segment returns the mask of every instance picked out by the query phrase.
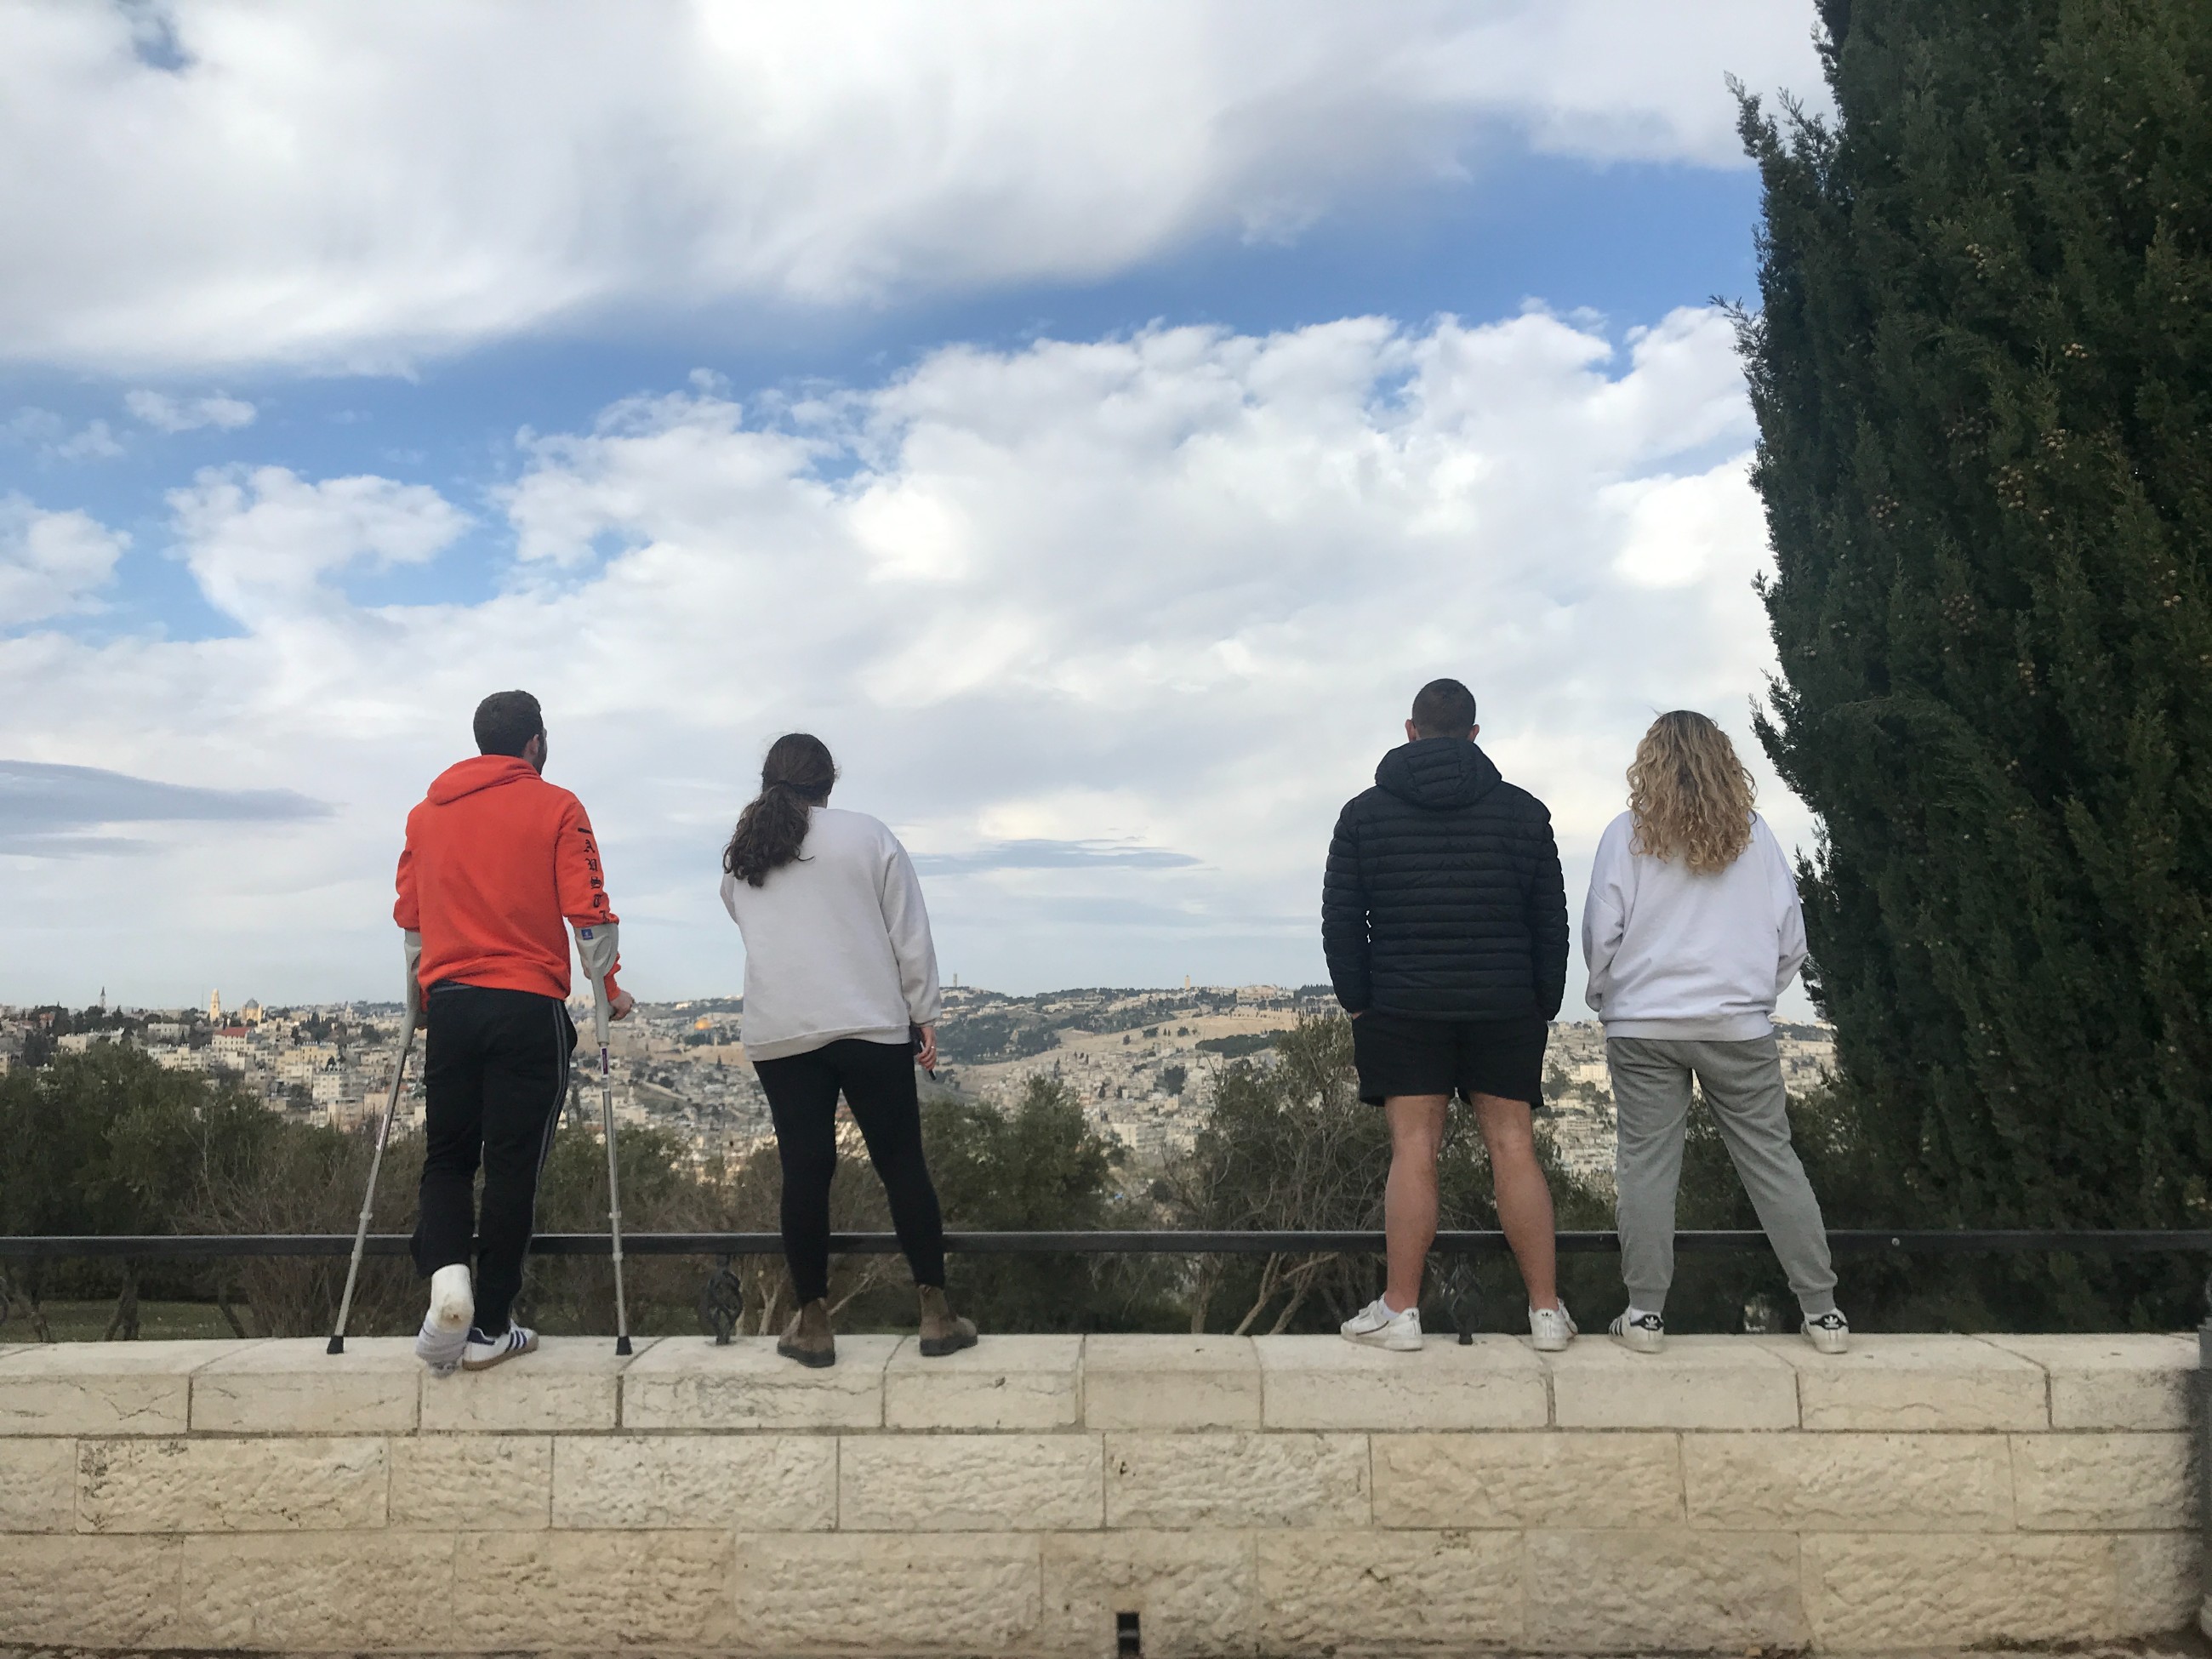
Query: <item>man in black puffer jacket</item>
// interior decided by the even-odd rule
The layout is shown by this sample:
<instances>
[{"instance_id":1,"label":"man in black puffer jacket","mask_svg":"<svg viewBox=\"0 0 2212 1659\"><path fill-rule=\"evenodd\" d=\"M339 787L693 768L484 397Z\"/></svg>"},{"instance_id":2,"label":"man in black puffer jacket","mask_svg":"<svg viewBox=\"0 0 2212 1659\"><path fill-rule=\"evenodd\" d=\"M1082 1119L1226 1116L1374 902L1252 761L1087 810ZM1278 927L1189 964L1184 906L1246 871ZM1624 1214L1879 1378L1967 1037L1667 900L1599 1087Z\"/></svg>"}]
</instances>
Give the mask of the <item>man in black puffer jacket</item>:
<instances>
[{"instance_id":1,"label":"man in black puffer jacket","mask_svg":"<svg viewBox=\"0 0 2212 1659\"><path fill-rule=\"evenodd\" d=\"M1386 1110L1394 1150L1384 1206L1389 1267L1385 1293L1341 1327L1346 1339L1397 1351L1419 1348L1421 1276L1437 1224L1437 1159L1453 1096L1471 1104L1490 1152L1500 1221L1529 1292L1530 1332L1539 1350L1564 1349L1576 1329L1557 1295L1553 1210L1532 1135L1548 1027L1563 999L1570 935L1561 868L1547 808L1530 794L1506 782L1477 744L1476 700L1459 681L1442 678L1422 688L1406 726L1408 743L1385 756L1371 787L1342 809L1329 849L1323 892L1323 944L1336 995L1352 1017L1361 1098Z\"/></svg>"}]
</instances>

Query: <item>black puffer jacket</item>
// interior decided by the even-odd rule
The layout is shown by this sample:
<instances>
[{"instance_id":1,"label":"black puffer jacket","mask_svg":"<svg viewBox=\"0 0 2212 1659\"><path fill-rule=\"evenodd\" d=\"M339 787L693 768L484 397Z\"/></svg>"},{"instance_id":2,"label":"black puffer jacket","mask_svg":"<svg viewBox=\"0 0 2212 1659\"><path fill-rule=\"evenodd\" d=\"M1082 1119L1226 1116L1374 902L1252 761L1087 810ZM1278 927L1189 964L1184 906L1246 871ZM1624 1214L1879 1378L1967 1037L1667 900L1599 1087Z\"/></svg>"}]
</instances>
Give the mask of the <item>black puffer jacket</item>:
<instances>
[{"instance_id":1,"label":"black puffer jacket","mask_svg":"<svg viewBox=\"0 0 2212 1659\"><path fill-rule=\"evenodd\" d=\"M1456 738L1423 738L1390 751L1376 770L1376 785L1348 802L1338 819L1328 855L1323 891L1322 939L1335 994L1347 1011L1376 1010L1419 1017L1484 1019L1557 1016L1563 998L1570 936L1561 868L1547 808L1532 795L1506 782L1476 743Z\"/></svg>"}]
</instances>

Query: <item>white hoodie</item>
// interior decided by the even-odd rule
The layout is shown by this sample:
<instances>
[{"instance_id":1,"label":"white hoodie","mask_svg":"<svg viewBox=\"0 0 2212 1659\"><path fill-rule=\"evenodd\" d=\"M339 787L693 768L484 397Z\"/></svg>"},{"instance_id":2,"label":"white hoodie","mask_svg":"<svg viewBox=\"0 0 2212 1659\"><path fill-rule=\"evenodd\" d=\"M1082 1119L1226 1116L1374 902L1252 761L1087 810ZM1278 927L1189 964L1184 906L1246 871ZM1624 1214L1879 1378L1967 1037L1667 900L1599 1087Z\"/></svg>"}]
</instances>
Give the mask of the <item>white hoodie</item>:
<instances>
[{"instance_id":1,"label":"white hoodie","mask_svg":"<svg viewBox=\"0 0 2212 1659\"><path fill-rule=\"evenodd\" d=\"M770 872L757 889L726 873L720 885L721 900L741 930L746 954L743 1035L749 1059L766 1060L811 1051L843 1038L904 1043L910 1024L934 1024L941 1009L939 978L929 925L917 875L903 848L886 824L863 813L813 806L799 858Z\"/></svg>"},{"instance_id":2,"label":"white hoodie","mask_svg":"<svg viewBox=\"0 0 2212 1659\"><path fill-rule=\"evenodd\" d=\"M1583 949L1589 971L1585 1000L1604 1023L1607 1036L1741 1042L1770 1035L1774 1003L1797 973L1807 954L1801 908L1790 865L1768 826L1754 813L1748 846L1727 870L1694 874L1683 864L1632 851L1633 816L1624 811L1609 824L1600 841L1582 923Z\"/></svg>"}]
</instances>

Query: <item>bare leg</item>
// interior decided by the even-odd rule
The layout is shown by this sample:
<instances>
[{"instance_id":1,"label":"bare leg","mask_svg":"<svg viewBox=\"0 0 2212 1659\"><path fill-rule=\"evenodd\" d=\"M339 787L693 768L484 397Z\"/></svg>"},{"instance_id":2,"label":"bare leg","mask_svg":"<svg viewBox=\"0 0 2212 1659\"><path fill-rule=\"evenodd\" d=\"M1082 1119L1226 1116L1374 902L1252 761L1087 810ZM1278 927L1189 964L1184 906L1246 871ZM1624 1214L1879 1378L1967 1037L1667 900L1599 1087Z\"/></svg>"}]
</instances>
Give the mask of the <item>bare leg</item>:
<instances>
[{"instance_id":1,"label":"bare leg","mask_svg":"<svg viewBox=\"0 0 2212 1659\"><path fill-rule=\"evenodd\" d=\"M1531 1309L1548 1309L1557 1304L1555 1218L1551 1194L1535 1154L1531 1109L1528 1103L1480 1094L1472 1103L1491 1160L1496 1203L1502 1227L1524 1280Z\"/></svg>"},{"instance_id":2,"label":"bare leg","mask_svg":"<svg viewBox=\"0 0 2212 1659\"><path fill-rule=\"evenodd\" d=\"M1384 1196L1388 1269L1384 1304L1395 1313L1418 1305L1426 1260L1437 1231L1439 1201L1437 1160L1443 1135L1449 1097L1442 1095L1391 1097L1383 1104L1392 1139L1392 1160Z\"/></svg>"}]
</instances>

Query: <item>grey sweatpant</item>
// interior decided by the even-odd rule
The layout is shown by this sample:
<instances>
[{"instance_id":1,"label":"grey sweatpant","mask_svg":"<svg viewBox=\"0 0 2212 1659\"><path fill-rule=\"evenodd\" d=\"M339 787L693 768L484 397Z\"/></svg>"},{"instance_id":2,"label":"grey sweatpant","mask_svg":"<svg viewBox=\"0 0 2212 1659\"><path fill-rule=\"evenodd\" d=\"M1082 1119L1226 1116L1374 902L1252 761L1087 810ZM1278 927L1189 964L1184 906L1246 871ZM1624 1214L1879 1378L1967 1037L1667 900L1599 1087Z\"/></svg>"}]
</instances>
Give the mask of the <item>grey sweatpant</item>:
<instances>
[{"instance_id":1,"label":"grey sweatpant","mask_svg":"<svg viewBox=\"0 0 2212 1659\"><path fill-rule=\"evenodd\" d=\"M1729 1155L1802 1310L1810 1317L1833 1310L1835 1279L1819 1205L1790 1141L1784 1089L1776 1040L1771 1036L1734 1042L1629 1037L1607 1038L1607 1053L1618 1118L1617 1217L1625 1279L1632 1306L1662 1314L1674 1273L1675 1212L1693 1073L1712 1111Z\"/></svg>"}]
</instances>

